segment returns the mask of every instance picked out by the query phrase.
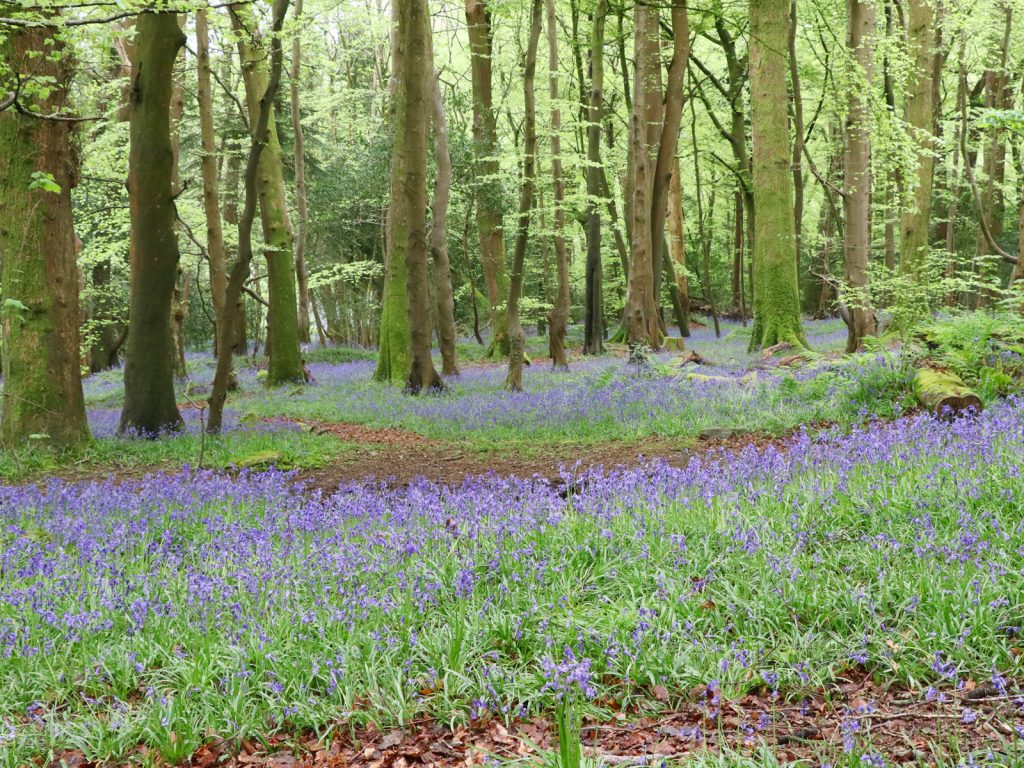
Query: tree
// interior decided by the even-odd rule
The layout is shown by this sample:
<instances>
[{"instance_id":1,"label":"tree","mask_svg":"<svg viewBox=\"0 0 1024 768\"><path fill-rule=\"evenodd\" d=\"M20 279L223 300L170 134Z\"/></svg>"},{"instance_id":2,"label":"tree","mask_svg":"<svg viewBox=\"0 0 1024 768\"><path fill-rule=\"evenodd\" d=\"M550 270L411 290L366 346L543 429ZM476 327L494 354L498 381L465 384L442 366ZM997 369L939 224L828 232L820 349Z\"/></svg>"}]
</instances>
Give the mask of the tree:
<instances>
[{"instance_id":1,"label":"tree","mask_svg":"<svg viewBox=\"0 0 1024 768\"><path fill-rule=\"evenodd\" d=\"M753 194L756 213L753 257L754 269L754 319L750 349L772 346L781 342L806 346L801 321L795 258L795 239L789 129L786 102L780 95L785 93L789 26L789 5L775 0L750 0L751 65L750 70L753 156Z\"/></svg>"},{"instance_id":2,"label":"tree","mask_svg":"<svg viewBox=\"0 0 1024 768\"><path fill-rule=\"evenodd\" d=\"M591 82L587 118L587 161L586 178L587 202L585 288L584 354L600 355L604 350L603 343L604 339L603 272L601 253L602 230L601 225L600 198L604 196L601 156L601 131L604 107L604 32L608 6L607 0L598 0L593 16L590 53Z\"/></svg>"},{"instance_id":3,"label":"tree","mask_svg":"<svg viewBox=\"0 0 1024 768\"><path fill-rule=\"evenodd\" d=\"M186 42L175 13L161 12L138 15L131 79L130 147L128 184L131 218L131 282L125 368L125 399L118 430L152 436L183 427L174 392L175 353L171 323L171 310L178 270L179 252L175 229L176 214L173 193L174 154L172 149L170 111L173 86L172 72L179 50Z\"/></svg>"},{"instance_id":4,"label":"tree","mask_svg":"<svg viewBox=\"0 0 1024 768\"><path fill-rule=\"evenodd\" d=\"M216 143L216 129L214 119L207 11L199 8L196 13L197 63L197 95L202 153L201 160L203 188L203 201L207 228L206 249L209 262L210 288L216 326L224 323L227 314L226 297L227 282L225 245L220 207L220 191L218 161ZM215 354L231 354L230 348L223 350L215 346Z\"/></svg>"},{"instance_id":5,"label":"tree","mask_svg":"<svg viewBox=\"0 0 1024 768\"><path fill-rule=\"evenodd\" d=\"M432 112L432 82L433 68L430 23L426 0L397 0L399 45L406 52L402 76L398 84L393 161L392 193L400 195L396 206L405 210L399 220L405 224L405 231L392 230L391 262L404 261L407 273L406 287L410 340L410 365L405 389L413 394L426 390L440 390L444 384L434 367L431 355L432 327L428 287L429 277L426 227L428 143Z\"/></svg>"},{"instance_id":6,"label":"tree","mask_svg":"<svg viewBox=\"0 0 1024 768\"><path fill-rule=\"evenodd\" d=\"M525 355L525 335L519 317L518 308L523 289L523 277L525 257L529 234L530 219L534 203L537 147L535 78L536 62L542 19L542 0L532 0L529 37L525 60L523 80L525 110L524 121L523 173L508 306L509 361L506 387L512 391L522 391L522 371Z\"/></svg>"},{"instance_id":7,"label":"tree","mask_svg":"<svg viewBox=\"0 0 1024 768\"><path fill-rule=\"evenodd\" d=\"M844 202L844 267L847 286L852 294L849 311L847 352L854 352L860 347L864 336L875 334L874 314L867 305L868 261L870 247L871 159L870 133L871 115L868 95L872 84L873 56L872 36L875 28L875 13L871 0L848 0L848 23L847 46L854 60L854 75L848 85L848 108L846 117Z\"/></svg>"},{"instance_id":8,"label":"tree","mask_svg":"<svg viewBox=\"0 0 1024 768\"><path fill-rule=\"evenodd\" d=\"M291 119L294 142L294 169L297 222L294 245L294 254L298 293L298 324L299 340L306 343L310 342L310 294L308 270L305 257L309 214L308 209L305 163L304 134L301 117L299 91L302 63L302 30L301 21L303 0L295 0L294 17L297 24L292 41L291 66L289 73Z\"/></svg>"},{"instance_id":9,"label":"tree","mask_svg":"<svg viewBox=\"0 0 1024 768\"><path fill-rule=\"evenodd\" d=\"M291 382L303 382L305 377L300 347L293 235L289 219L280 143L278 139L275 118L271 113L266 148L260 153L259 198L267 269L268 301L268 368L267 382L270 386ZM265 47L251 6L243 3L230 5L231 20L236 31L246 93L250 125L255 125L258 117L258 103L267 88L269 74Z\"/></svg>"},{"instance_id":10,"label":"tree","mask_svg":"<svg viewBox=\"0 0 1024 768\"><path fill-rule=\"evenodd\" d=\"M430 235L430 250L435 272L439 345L442 357L442 373L447 376L460 374L456 356L457 335L454 314L454 302L448 246L447 221L452 179L452 165L449 147L449 136L438 74L435 70L432 80L432 122L434 134L434 146L437 171L434 194L431 206L432 220ZM429 61L434 62L432 53Z\"/></svg>"},{"instance_id":11,"label":"tree","mask_svg":"<svg viewBox=\"0 0 1024 768\"><path fill-rule=\"evenodd\" d=\"M77 183L78 161L72 146L73 118L66 116L73 66L71 54L55 26L14 28L0 45L3 65L17 73L21 84L18 106L0 113L0 263L3 395L1 420L3 443L10 448L35 438L62 448L89 440L81 381L78 279L70 190Z\"/></svg>"},{"instance_id":12,"label":"tree","mask_svg":"<svg viewBox=\"0 0 1024 768\"><path fill-rule=\"evenodd\" d=\"M261 157L271 139L270 129L274 100L278 93L283 65L283 57L280 36L290 0L273 0L270 47L266 86L255 107L255 118L251 127L251 142L244 174L244 203L239 219L238 254L230 268L226 289L225 304L230 309L225 314L225 321L217 325L217 347L228 351L236 337L235 325L239 319L238 313L229 311L238 305L246 282L249 277L253 260L252 231L259 192L258 178L262 166ZM231 379L232 357L229 353L218 356L209 403L208 432L217 433L222 429L223 410Z\"/></svg>"},{"instance_id":13,"label":"tree","mask_svg":"<svg viewBox=\"0 0 1024 768\"><path fill-rule=\"evenodd\" d=\"M492 334L488 355L508 353L506 306L508 295L508 278L506 273L503 222L503 204L501 190L497 138L497 126L493 107L492 48L490 13L484 0L465 0L465 10L470 48L473 109L473 132L477 186L477 225L482 263L490 310Z\"/></svg>"},{"instance_id":14,"label":"tree","mask_svg":"<svg viewBox=\"0 0 1024 768\"><path fill-rule=\"evenodd\" d=\"M565 239L565 194L562 170L561 147L561 115L558 103L559 96L558 79L558 38L554 0L546 0L546 15L549 56L549 89L551 108L551 132L550 143L552 159L551 164L554 204L554 245L557 279L556 298L549 316L549 352L554 368L567 369L565 342L570 306L569 263Z\"/></svg>"},{"instance_id":15,"label":"tree","mask_svg":"<svg viewBox=\"0 0 1024 768\"><path fill-rule=\"evenodd\" d=\"M911 203L902 214L900 272L918 279L926 279L922 272L929 249L929 226L932 201L934 107L933 80L933 0L908 0L907 35L911 65L911 79L906 100L906 119L917 153L917 171L912 188L913 192Z\"/></svg>"}]
</instances>

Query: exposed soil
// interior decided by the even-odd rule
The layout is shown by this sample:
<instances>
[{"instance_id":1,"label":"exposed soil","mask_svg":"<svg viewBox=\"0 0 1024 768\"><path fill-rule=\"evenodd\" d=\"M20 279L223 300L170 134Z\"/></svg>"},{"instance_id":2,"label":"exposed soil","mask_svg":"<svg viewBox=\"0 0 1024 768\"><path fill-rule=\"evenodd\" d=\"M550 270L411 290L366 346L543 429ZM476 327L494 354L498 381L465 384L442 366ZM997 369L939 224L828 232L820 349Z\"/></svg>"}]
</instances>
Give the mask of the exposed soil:
<instances>
[{"instance_id":1,"label":"exposed soil","mask_svg":"<svg viewBox=\"0 0 1024 768\"><path fill-rule=\"evenodd\" d=\"M983 750L1010 755L1024 716L1013 695L1000 693L988 683L976 685L970 680L958 691L947 690L930 700L921 693L879 686L858 670L848 678L795 702L782 702L763 689L737 699L718 701L715 692L701 686L675 699L662 687L640 692L648 712L618 711L614 701L605 702L613 715L601 721L586 720L581 731L582 753L609 767L652 765L725 750L746 755L768 748L782 764L804 759L812 764L843 755L846 737L858 753L880 753L888 764L932 763L942 756L958 757ZM450 768L494 764L494 760L517 760L524 764L541 764L542 754L557 750L557 735L551 719L540 717L505 724L489 717L453 730L424 716L402 729L383 731L375 728L351 729L339 722L332 737L319 739L312 735L273 735L261 741L232 741L214 737L196 752L188 764L201 768L255 766L274 768ZM88 768L80 752L68 751L58 755L50 767Z\"/></svg>"},{"instance_id":2,"label":"exposed soil","mask_svg":"<svg viewBox=\"0 0 1024 768\"><path fill-rule=\"evenodd\" d=\"M398 429L376 429L348 423L318 423L315 431L332 435L354 446L327 467L306 472L301 476L312 486L328 492L336 490L343 483L371 478L399 487L421 477L440 483L459 485L464 479L493 473L499 476L538 477L553 483L561 482L561 470L633 467L658 458L674 466L683 466L694 456L716 450L739 450L748 445L782 444L786 440L760 433L749 433L700 437L688 444L684 441L652 436L636 441L610 441L586 444L565 443L517 448L514 444L502 443L490 452L452 442L432 440L410 431Z\"/></svg>"}]
</instances>

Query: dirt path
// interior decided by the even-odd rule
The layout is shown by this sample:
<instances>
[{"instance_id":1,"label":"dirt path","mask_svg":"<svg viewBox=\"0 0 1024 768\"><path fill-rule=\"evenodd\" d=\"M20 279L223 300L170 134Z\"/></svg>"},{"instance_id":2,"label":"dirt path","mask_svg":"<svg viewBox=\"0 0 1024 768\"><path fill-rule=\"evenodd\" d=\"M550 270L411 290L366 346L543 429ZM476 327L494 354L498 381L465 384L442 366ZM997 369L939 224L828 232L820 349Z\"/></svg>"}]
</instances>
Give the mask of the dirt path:
<instances>
[{"instance_id":1,"label":"dirt path","mask_svg":"<svg viewBox=\"0 0 1024 768\"><path fill-rule=\"evenodd\" d=\"M700 437L690 441L652 436L637 441L610 441L586 444L563 443L546 445L501 443L486 451L474 446L435 440L402 429L378 429L347 423L319 423L314 431L331 435L352 446L327 467L302 473L302 477L314 487L330 492L343 483L371 478L400 486L420 477L445 484L458 484L467 478L493 473L501 476L540 477L550 482L561 482L561 468L578 466L582 469L631 467L660 458L673 466L683 466L694 456L717 450L739 450L748 445L782 444L785 440L758 433Z\"/></svg>"}]
</instances>

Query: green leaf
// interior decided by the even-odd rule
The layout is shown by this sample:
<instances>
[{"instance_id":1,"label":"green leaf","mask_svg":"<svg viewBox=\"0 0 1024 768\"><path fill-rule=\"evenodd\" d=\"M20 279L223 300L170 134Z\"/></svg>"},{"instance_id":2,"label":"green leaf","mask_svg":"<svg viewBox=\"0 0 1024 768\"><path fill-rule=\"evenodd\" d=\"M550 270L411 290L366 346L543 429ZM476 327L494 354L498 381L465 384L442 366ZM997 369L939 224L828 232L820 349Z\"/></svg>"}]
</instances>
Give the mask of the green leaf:
<instances>
[{"instance_id":1,"label":"green leaf","mask_svg":"<svg viewBox=\"0 0 1024 768\"><path fill-rule=\"evenodd\" d=\"M37 171L32 173L32 180L29 185L29 190L40 190L47 192L58 194L62 191L61 185L57 184L52 174L45 172Z\"/></svg>"}]
</instances>

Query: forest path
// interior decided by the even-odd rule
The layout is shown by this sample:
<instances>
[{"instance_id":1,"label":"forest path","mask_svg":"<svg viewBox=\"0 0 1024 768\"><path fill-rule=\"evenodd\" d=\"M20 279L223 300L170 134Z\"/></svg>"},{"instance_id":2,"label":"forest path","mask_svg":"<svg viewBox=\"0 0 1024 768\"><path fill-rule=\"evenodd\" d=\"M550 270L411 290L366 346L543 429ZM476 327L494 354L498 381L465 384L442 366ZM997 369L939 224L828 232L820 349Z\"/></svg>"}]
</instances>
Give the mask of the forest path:
<instances>
[{"instance_id":1,"label":"forest path","mask_svg":"<svg viewBox=\"0 0 1024 768\"><path fill-rule=\"evenodd\" d=\"M321 422L314 427L314 431L332 435L345 444L345 448L328 466L302 472L301 477L312 486L330 493L346 482L374 479L400 487L418 478L446 484L461 484L465 479L493 473L498 476L539 477L553 484L562 483L562 471L582 473L600 466L607 470L633 467L654 460L662 460L673 466L685 466L693 456L716 451L738 451L747 446L783 445L789 438L772 436L765 433L710 434L688 439L673 439L652 435L640 439L593 442L542 443L527 441L504 441L486 445L435 440L407 430L387 428L383 429L342 422Z\"/></svg>"}]
</instances>

